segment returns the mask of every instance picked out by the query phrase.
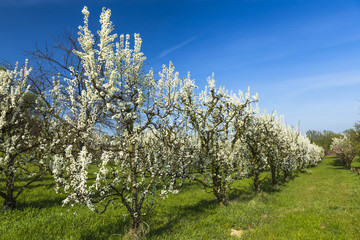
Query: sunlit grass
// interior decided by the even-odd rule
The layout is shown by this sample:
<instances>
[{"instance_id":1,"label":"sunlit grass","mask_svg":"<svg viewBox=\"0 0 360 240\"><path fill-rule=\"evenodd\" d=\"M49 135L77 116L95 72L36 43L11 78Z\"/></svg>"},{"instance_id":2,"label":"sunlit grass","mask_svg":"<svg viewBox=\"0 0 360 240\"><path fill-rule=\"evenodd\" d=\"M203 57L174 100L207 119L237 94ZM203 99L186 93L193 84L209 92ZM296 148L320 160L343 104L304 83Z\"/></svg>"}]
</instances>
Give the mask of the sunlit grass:
<instances>
[{"instance_id":1,"label":"sunlit grass","mask_svg":"<svg viewBox=\"0 0 360 240\"><path fill-rule=\"evenodd\" d=\"M269 187L264 180L263 188L268 189L261 194L254 194L251 187L251 179L240 180L235 184L237 189L230 196L230 204L226 207L219 207L213 195L205 192L197 182L185 183L178 195L169 195L167 199L160 201L159 205L149 217L144 218L148 239L231 239L231 229L244 231L241 239L356 239L360 234L360 178L356 174L345 168L333 157L328 157L317 167L308 169L297 177L275 189ZM122 239L128 230L129 220L124 209L111 207L108 211L101 215L96 214L82 206L62 207L61 202L64 196L54 192L52 179L49 177L42 182L35 184L33 188L23 193L18 202L18 209L10 212L0 212L0 239Z\"/></svg>"},{"instance_id":2,"label":"sunlit grass","mask_svg":"<svg viewBox=\"0 0 360 240\"><path fill-rule=\"evenodd\" d=\"M360 157L355 157L355 158L352 163L351 165L356 168L360 168Z\"/></svg>"}]
</instances>

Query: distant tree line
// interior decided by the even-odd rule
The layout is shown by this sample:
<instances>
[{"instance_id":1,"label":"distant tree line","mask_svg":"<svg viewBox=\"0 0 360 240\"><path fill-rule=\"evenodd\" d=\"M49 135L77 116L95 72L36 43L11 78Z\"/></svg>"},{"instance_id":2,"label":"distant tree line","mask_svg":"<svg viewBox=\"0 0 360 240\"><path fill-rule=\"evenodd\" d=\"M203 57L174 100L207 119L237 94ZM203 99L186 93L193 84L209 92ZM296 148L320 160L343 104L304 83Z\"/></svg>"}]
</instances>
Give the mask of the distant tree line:
<instances>
[{"instance_id":1,"label":"distant tree line","mask_svg":"<svg viewBox=\"0 0 360 240\"><path fill-rule=\"evenodd\" d=\"M352 163L356 156L360 156L360 123L356 122L352 128L345 130L342 134L333 132L328 130L320 131L313 130L309 130L305 133L312 143L322 147L327 155L334 154L346 167L350 168Z\"/></svg>"},{"instance_id":2,"label":"distant tree line","mask_svg":"<svg viewBox=\"0 0 360 240\"><path fill-rule=\"evenodd\" d=\"M342 134L332 132L332 131L327 130L319 131L313 130L309 130L306 132L306 136L310 139L311 143L315 144L324 148L325 154L329 154L332 141L333 138L341 136Z\"/></svg>"}]
</instances>

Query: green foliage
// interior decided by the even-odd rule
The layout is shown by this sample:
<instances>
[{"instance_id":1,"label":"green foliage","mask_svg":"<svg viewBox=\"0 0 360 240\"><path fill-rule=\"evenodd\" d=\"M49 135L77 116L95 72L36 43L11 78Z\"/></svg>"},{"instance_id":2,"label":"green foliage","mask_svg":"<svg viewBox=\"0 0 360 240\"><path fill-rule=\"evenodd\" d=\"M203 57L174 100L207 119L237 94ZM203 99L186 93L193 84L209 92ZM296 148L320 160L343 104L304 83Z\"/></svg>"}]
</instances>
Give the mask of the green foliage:
<instances>
[{"instance_id":1,"label":"green foliage","mask_svg":"<svg viewBox=\"0 0 360 240\"><path fill-rule=\"evenodd\" d=\"M355 158L352 163L351 166L356 168L360 168L360 157L355 157Z\"/></svg>"}]
</instances>

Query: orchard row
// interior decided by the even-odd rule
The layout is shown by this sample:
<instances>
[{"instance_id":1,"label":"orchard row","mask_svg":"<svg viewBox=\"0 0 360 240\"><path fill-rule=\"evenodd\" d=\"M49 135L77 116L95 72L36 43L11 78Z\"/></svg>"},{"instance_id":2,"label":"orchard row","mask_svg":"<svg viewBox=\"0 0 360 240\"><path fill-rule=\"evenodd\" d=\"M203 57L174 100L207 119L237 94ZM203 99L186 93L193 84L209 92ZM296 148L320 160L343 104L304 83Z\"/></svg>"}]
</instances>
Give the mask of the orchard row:
<instances>
[{"instance_id":1,"label":"orchard row","mask_svg":"<svg viewBox=\"0 0 360 240\"><path fill-rule=\"evenodd\" d=\"M48 74L44 69L58 63L43 56L47 63L33 70L27 64L22 68L0 70L0 195L4 200L4 208L15 208L16 199L27 187L50 171L56 181L56 189L64 192L67 196L63 203L80 203L97 212L104 212L110 203L125 206L132 220L132 228L137 230L143 218L155 205L154 197L164 197L169 193L176 193L183 180L188 179L198 182L211 191L220 205L228 205L228 194L235 180L252 176L254 191L260 191L260 173L269 171L274 185L282 178L288 177L294 172L301 171L304 167L317 165L323 159L323 149L314 145L296 129L285 124L283 119L272 113L260 113L256 105L258 97L246 92L233 93L215 85L214 77L209 78L205 89L199 93L190 75L180 78L171 62L155 77L153 71L145 72L143 65L145 58L141 50L142 41L138 34L134 34L134 44L131 48L130 36L112 34L114 28L110 20L110 9L103 9L100 18L101 28L95 37L88 27L89 11L84 7L84 25L79 27L77 47L68 56L75 60L71 66L62 66L69 74ZM27 184L17 187L15 182L27 180Z\"/></svg>"}]
</instances>

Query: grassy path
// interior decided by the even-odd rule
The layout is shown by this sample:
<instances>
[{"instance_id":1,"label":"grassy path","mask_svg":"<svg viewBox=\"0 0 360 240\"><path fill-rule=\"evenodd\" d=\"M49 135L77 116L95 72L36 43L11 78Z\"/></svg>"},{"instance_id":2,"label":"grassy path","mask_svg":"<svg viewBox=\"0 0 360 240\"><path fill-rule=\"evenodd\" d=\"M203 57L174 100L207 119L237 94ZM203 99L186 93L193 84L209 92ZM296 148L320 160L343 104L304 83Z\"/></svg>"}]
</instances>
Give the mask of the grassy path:
<instances>
[{"instance_id":1,"label":"grassy path","mask_svg":"<svg viewBox=\"0 0 360 240\"><path fill-rule=\"evenodd\" d=\"M259 196L253 194L248 190L243 192L233 199L229 207L219 208L210 196L203 193L197 189L193 191L191 189L175 197L171 205L171 200L158 212L158 220L153 220L152 225L160 226L150 233L150 239L239 239L230 235L232 229L242 232L240 239L360 239L360 177L344 167L333 157L327 157L319 166L309 169L283 186L278 192L266 193ZM174 219L167 219L172 215Z\"/></svg>"},{"instance_id":2,"label":"grassy path","mask_svg":"<svg viewBox=\"0 0 360 240\"><path fill-rule=\"evenodd\" d=\"M360 239L360 179L356 174L347 169L344 169L336 159L328 156L318 167L312 169L310 174L303 174L291 182L279 193L274 194L268 202L268 208L272 209L264 222L244 236L243 239Z\"/></svg>"}]
</instances>

